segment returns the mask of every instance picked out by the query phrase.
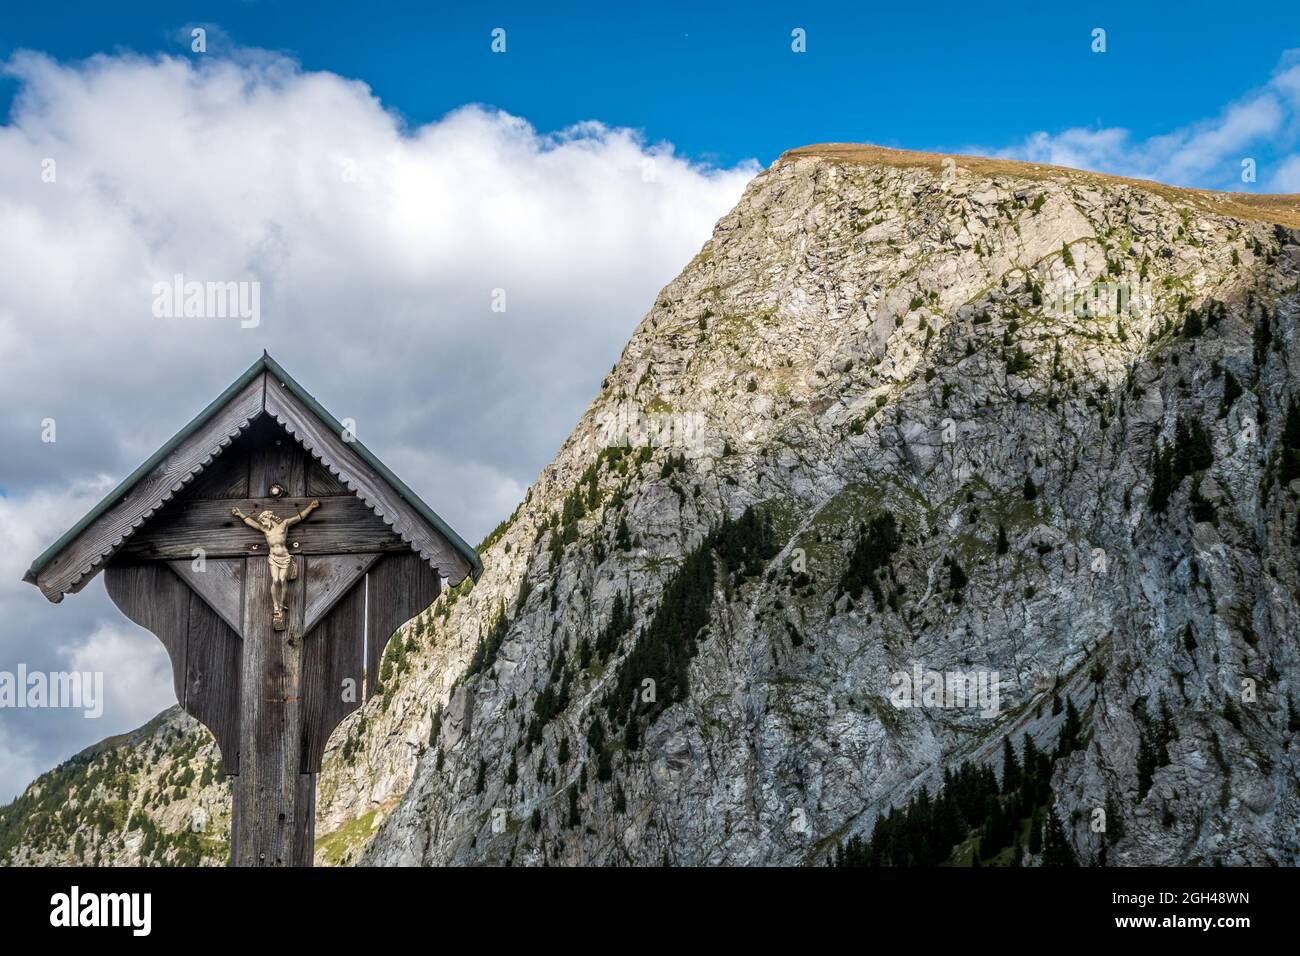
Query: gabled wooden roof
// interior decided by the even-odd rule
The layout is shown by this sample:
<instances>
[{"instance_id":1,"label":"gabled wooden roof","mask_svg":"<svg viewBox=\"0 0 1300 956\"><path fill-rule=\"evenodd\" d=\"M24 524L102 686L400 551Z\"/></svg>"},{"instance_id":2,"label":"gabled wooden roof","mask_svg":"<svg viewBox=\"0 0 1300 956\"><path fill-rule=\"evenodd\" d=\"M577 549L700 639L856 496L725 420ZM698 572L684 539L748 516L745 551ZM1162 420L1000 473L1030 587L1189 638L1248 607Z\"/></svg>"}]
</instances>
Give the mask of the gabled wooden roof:
<instances>
[{"instance_id":1,"label":"gabled wooden roof","mask_svg":"<svg viewBox=\"0 0 1300 956\"><path fill-rule=\"evenodd\" d=\"M36 585L54 603L84 587L139 528L228 448L253 421L266 414L275 420L427 562L456 585L468 574L477 580L483 569L477 553L357 439L344 440L344 427L266 353L239 378L33 562L23 580Z\"/></svg>"}]
</instances>

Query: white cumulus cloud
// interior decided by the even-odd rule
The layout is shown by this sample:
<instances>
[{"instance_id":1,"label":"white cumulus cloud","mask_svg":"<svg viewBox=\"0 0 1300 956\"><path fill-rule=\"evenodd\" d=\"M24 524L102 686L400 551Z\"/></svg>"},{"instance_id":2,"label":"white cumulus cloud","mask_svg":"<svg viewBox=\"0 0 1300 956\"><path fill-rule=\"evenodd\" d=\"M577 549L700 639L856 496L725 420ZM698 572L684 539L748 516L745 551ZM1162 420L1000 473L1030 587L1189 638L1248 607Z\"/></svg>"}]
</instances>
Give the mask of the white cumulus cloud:
<instances>
[{"instance_id":1,"label":"white cumulus cloud","mask_svg":"<svg viewBox=\"0 0 1300 956\"><path fill-rule=\"evenodd\" d=\"M22 767L47 766L100 736L139 722L132 698L155 706L159 651L108 604L99 583L53 607L15 577L89 502L84 490L102 474L122 478L267 349L336 415L356 419L358 435L469 540L475 541L507 514L574 424L656 292L692 258L757 170L755 163L722 170L695 163L631 131L593 122L549 133L502 111L470 105L426 125L411 127L376 98L365 84L259 51L235 51L227 57L99 56L74 64L22 52L3 67L20 88L0 139L0 441L0 507L6 518L0 670L20 660L35 668L91 660L100 646L129 696L113 695L96 731L52 713L0 713L0 800L24 784ZM244 329L237 319L159 319L152 313L153 287L179 274L192 281L260 283L260 325ZM40 440L45 419L57 422L57 442ZM28 741L20 758L11 741Z\"/></svg>"}]
</instances>

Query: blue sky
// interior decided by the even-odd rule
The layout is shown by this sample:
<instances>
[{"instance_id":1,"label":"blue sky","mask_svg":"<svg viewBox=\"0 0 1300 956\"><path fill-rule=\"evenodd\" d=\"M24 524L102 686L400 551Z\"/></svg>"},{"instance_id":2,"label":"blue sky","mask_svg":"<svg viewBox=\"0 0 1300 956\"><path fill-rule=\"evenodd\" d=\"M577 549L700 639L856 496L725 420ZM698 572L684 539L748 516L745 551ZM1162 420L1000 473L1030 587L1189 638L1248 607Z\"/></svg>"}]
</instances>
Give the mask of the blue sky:
<instances>
[{"instance_id":1,"label":"blue sky","mask_svg":"<svg viewBox=\"0 0 1300 956\"><path fill-rule=\"evenodd\" d=\"M1138 141L1211 117L1233 99L1267 83L1287 48L1300 47L1300 4L1005 3L849 4L814 3L492 4L220 2L59 3L60 15L52 18L48 2L9 2L0 33L0 58L22 48L42 50L63 61L103 52L189 52L181 29L189 24L211 24L210 53L234 45L287 52L309 70L326 70L367 82L384 104L418 127L465 103L490 103L550 132L587 119L642 130L650 141L669 141L690 157L727 166L750 156L765 165L785 149L817 141L863 141L921 149L1005 148L1040 130L1124 128ZM507 55L491 54L488 34L496 26L507 30ZM1210 187L1230 182L1236 168L1197 174ZM807 54L791 53L790 30L807 30ZM1091 52L1091 31L1106 29L1107 51ZM16 86L10 79L0 91L6 104ZM1271 156L1260 155L1262 189Z\"/></svg>"}]
</instances>

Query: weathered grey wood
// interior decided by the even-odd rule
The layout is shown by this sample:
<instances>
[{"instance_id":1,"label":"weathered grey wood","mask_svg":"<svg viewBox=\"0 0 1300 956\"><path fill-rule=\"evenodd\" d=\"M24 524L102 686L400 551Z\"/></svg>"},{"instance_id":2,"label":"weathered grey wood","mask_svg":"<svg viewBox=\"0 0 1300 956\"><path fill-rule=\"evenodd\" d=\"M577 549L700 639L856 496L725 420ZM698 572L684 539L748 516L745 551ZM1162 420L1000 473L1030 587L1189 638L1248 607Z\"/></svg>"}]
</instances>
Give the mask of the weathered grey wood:
<instances>
[{"instance_id":1,"label":"weathered grey wood","mask_svg":"<svg viewBox=\"0 0 1300 956\"><path fill-rule=\"evenodd\" d=\"M272 603L269 571L261 559L251 557L245 574L239 774L233 782L233 797L240 809L238 830L232 832L232 863L240 866L289 866L301 858L300 775L302 728L302 656L306 591L300 581L291 583L286 596L286 631L278 632L272 628ZM288 496L300 496L305 489L305 472L280 451L284 446L263 445L254 452L250 466L250 492L259 497L267 494L271 482L283 483Z\"/></svg>"},{"instance_id":2,"label":"weathered grey wood","mask_svg":"<svg viewBox=\"0 0 1300 956\"><path fill-rule=\"evenodd\" d=\"M265 372L255 378L198 430L188 437L149 474L142 478L117 502L57 554L37 575L36 583L46 597L57 603L65 593L75 593L89 581L92 570L100 565L119 548L126 537L185 485L199 468L206 467L229 446L238 434L264 411L263 398Z\"/></svg>"},{"instance_id":3,"label":"weathered grey wood","mask_svg":"<svg viewBox=\"0 0 1300 956\"><path fill-rule=\"evenodd\" d=\"M233 628L210 608L206 602L195 596L190 601L184 696L181 701L185 710L208 727L217 740L226 774L238 774L240 746L241 659L242 641Z\"/></svg>"},{"instance_id":4,"label":"weathered grey wood","mask_svg":"<svg viewBox=\"0 0 1300 956\"><path fill-rule=\"evenodd\" d=\"M250 432L256 428L257 422L253 422L232 444L226 451L195 477L185 491L186 499L220 499L248 497L248 483Z\"/></svg>"},{"instance_id":5,"label":"weathered grey wood","mask_svg":"<svg viewBox=\"0 0 1300 956\"><path fill-rule=\"evenodd\" d=\"M164 644L172 664L174 689L178 702L184 704L188 622L192 591L163 564L114 564L107 568L104 575L106 590L115 604L128 618L153 633Z\"/></svg>"},{"instance_id":6,"label":"weathered grey wood","mask_svg":"<svg viewBox=\"0 0 1300 956\"><path fill-rule=\"evenodd\" d=\"M353 494L348 488L318 462L309 456L309 461L307 467L307 496L312 497L317 497Z\"/></svg>"},{"instance_id":7,"label":"weathered grey wood","mask_svg":"<svg viewBox=\"0 0 1300 956\"><path fill-rule=\"evenodd\" d=\"M312 556L305 558L306 608L304 630L309 637L313 630L349 590L360 581L366 572L382 555L374 554Z\"/></svg>"},{"instance_id":8,"label":"weathered grey wood","mask_svg":"<svg viewBox=\"0 0 1300 956\"><path fill-rule=\"evenodd\" d=\"M316 798L316 773L299 773L298 778L298 791L297 804L299 817L295 839L295 856L293 866L308 867L313 866Z\"/></svg>"},{"instance_id":9,"label":"weathered grey wood","mask_svg":"<svg viewBox=\"0 0 1300 956\"><path fill-rule=\"evenodd\" d=\"M194 560L168 561L167 566L176 574L232 628L238 633L242 626L242 580L244 568L244 558L204 559L201 570L196 569Z\"/></svg>"},{"instance_id":10,"label":"weathered grey wood","mask_svg":"<svg viewBox=\"0 0 1300 956\"><path fill-rule=\"evenodd\" d=\"M382 478L354 451L343 437L327 429L321 421L280 383L268 379L265 400L266 411L278 421L317 458L372 507L392 529L455 585L471 570L470 564L445 537L433 528Z\"/></svg>"},{"instance_id":11,"label":"weathered grey wood","mask_svg":"<svg viewBox=\"0 0 1300 956\"><path fill-rule=\"evenodd\" d=\"M304 690L304 732L301 771L315 773L319 771L323 754L330 735L341 720L360 705L363 693L364 678L366 584L363 577L355 583L316 628L308 633L304 648L303 686ZM312 563L320 559L308 559Z\"/></svg>"},{"instance_id":12,"label":"weathered grey wood","mask_svg":"<svg viewBox=\"0 0 1300 956\"><path fill-rule=\"evenodd\" d=\"M383 652L392 634L402 625L427 608L438 596L441 584L440 575L417 555L409 552L384 555L367 574L367 696L377 690L377 679Z\"/></svg>"},{"instance_id":13,"label":"weathered grey wood","mask_svg":"<svg viewBox=\"0 0 1300 956\"><path fill-rule=\"evenodd\" d=\"M267 553L263 533L244 524L230 512L235 506L252 517L267 509L282 517L303 509L312 498L296 497L276 499L267 497L177 502L155 517L120 549L123 556L135 560L152 559L175 560L191 558L195 548L202 548L207 558L241 557ZM321 508L290 530L290 551L294 554L343 554L410 550L408 546L358 498L351 495L320 499Z\"/></svg>"},{"instance_id":14,"label":"weathered grey wood","mask_svg":"<svg viewBox=\"0 0 1300 956\"><path fill-rule=\"evenodd\" d=\"M271 487L276 484L282 485L288 495L306 495L306 468L309 457L302 446L281 428L272 428L269 418L258 423L258 445L251 457L249 467L249 483L250 495L269 495Z\"/></svg>"},{"instance_id":15,"label":"weathered grey wood","mask_svg":"<svg viewBox=\"0 0 1300 956\"><path fill-rule=\"evenodd\" d=\"M175 694L183 709L207 726L215 736L228 774L237 772L239 743L237 729L240 684L238 635L164 563L128 564L114 562L105 571L105 585L115 604L130 618L156 635L166 648L172 663Z\"/></svg>"}]
</instances>

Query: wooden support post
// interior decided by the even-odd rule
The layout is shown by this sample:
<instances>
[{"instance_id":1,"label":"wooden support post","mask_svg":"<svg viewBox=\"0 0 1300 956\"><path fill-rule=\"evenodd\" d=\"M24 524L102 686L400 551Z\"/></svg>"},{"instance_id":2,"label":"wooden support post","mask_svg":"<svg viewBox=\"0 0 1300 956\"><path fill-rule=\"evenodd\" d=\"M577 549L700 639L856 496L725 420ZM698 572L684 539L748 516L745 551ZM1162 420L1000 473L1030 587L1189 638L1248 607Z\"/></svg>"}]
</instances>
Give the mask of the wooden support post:
<instances>
[{"instance_id":1,"label":"wooden support post","mask_svg":"<svg viewBox=\"0 0 1300 956\"><path fill-rule=\"evenodd\" d=\"M314 847L314 827L317 774L300 772L297 776L298 782L298 808L300 822L295 838L295 855L293 863L296 866L310 867L313 863Z\"/></svg>"},{"instance_id":2,"label":"wooden support post","mask_svg":"<svg viewBox=\"0 0 1300 956\"><path fill-rule=\"evenodd\" d=\"M234 822L231 861L235 866L285 866L310 864L312 848L303 844L313 830L315 776L300 774L303 721L302 690L305 590L300 579L287 589L286 630L273 630L271 584L264 550L246 559L243 619L242 685L244 698L241 715L239 773L233 780ZM272 484L280 484L291 497L306 492L301 450L289 443L278 441L255 450L250 466L250 493L253 498L269 495Z\"/></svg>"}]
</instances>

